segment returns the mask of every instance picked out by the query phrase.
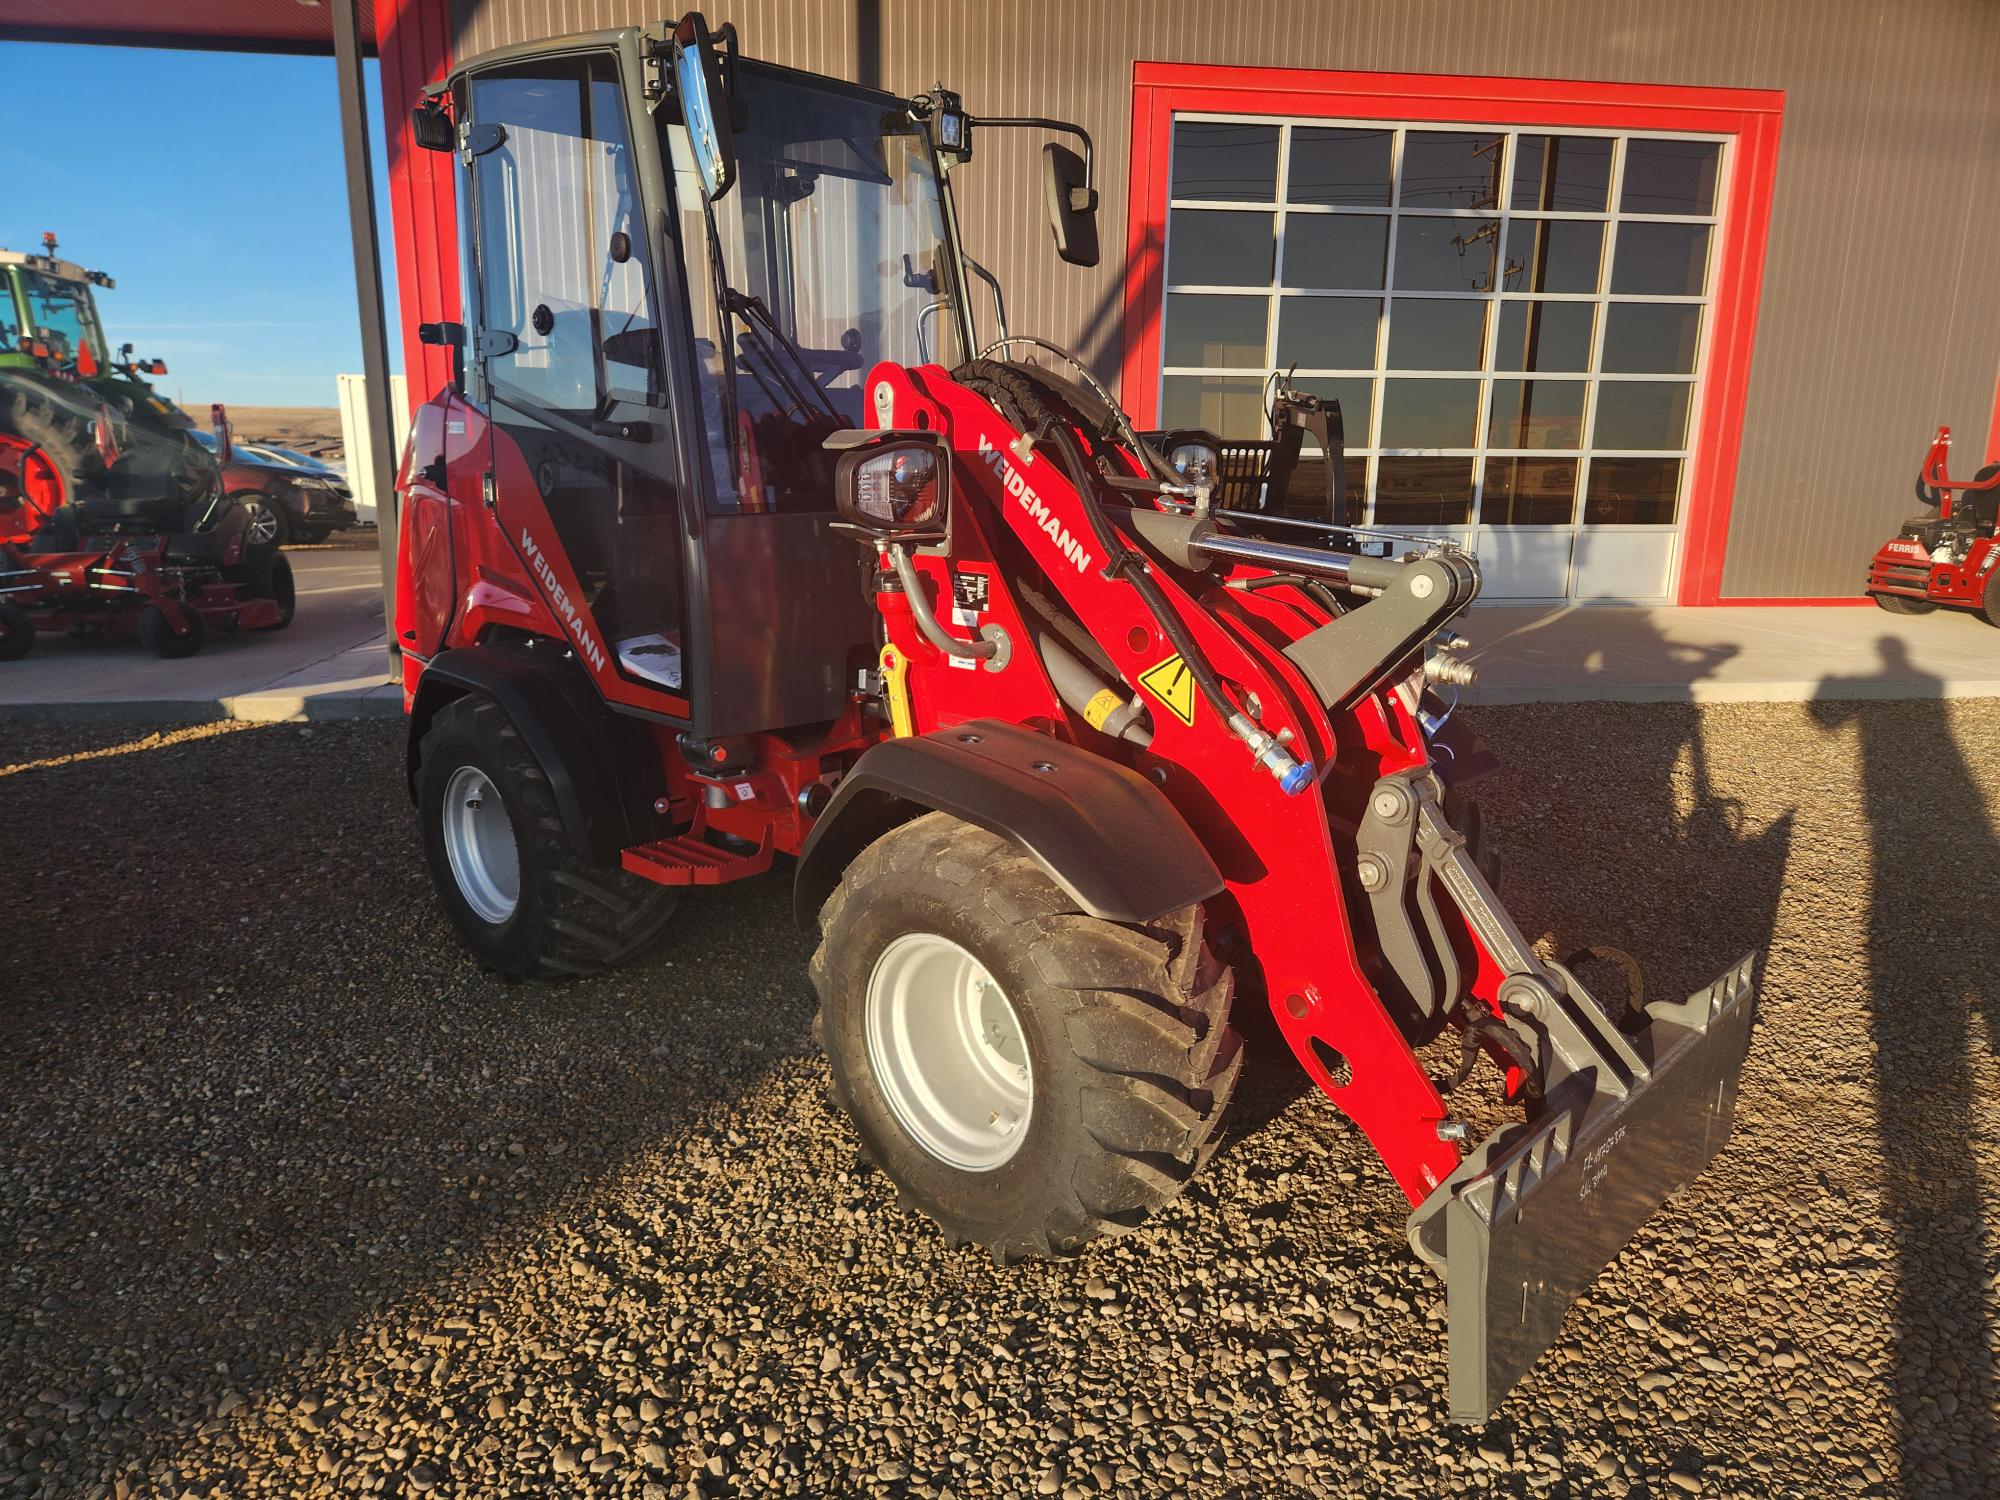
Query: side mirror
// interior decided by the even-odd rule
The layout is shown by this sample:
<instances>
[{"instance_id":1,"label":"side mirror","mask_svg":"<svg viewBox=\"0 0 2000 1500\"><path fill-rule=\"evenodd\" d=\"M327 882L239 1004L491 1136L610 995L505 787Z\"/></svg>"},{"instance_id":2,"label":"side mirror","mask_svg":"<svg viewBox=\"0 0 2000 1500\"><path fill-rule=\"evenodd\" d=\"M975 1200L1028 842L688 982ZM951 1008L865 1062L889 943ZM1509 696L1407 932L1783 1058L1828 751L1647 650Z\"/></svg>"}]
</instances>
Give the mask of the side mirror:
<instances>
[{"instance_id":1,"label":"side mirror","mask_svg":"<svg viewBox=\"0 0 2000 1500\"><path fill-rule=\"evenodd\" d=\"M735 164L730 116L721 67L705 21L699 12L689 12L679 21L673 37L675 86L696 164L708 200L720 200L734 182Z\"/></svg>"},{"instance_id":2,"label":"side mirror","mask_svg":"<svg viewBox=\"0 0 2000 1500\"><path fill-rule=\"evenodd\" d=\"M935 540L945 537L949 506L950 458L936 431L848 430L829 434L822 446L840 453L835 472L835 498L838 511L848 526L879 542Z\"/></svg>"},{"instance_id":3,"label":"side mirror","mask_svg":"<svg viewBox=\"0 0 2000 1500\"><path fill-rule=\"evenodd\" d=\"M421 149L450 153L456 146L455 131L450 118L436 100L432 98L412 111L412 126L415 142Z\"/></svg>"},{"instance_id":4,"label":"side mirror","mask_svg":"<svg viewBox=\"0 0 2000 1500\"><path fill-rule=\"evenodd\" d=\"M1058 257L1070 264L1089 268L1099 264L1099 240L1096 216L1097 200L1084 159L1068 147L1052 142L1043 147L1047 204Z\"/></svg>"}]
</instances>

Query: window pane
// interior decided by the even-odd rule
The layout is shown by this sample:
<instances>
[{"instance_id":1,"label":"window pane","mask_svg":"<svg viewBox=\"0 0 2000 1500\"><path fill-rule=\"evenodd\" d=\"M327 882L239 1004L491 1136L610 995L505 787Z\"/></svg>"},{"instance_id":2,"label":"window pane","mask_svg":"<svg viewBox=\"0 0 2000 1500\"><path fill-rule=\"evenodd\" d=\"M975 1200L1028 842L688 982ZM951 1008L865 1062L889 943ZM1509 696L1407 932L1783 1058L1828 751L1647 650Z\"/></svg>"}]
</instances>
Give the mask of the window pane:
<instances>
[{"instance_id":1,"label":"window pane","mask_svg":"<svg viewBox=\"0 0 2000 1500\"><path fill-rule=\"evenodd\" d=\"M1710 227L1703 225L1627 221L1619 225L1611 292L1666 295L1698 295L1704 291Z\"/></svg>"},{"instance_id":2,"label":"window pane","mask_svg":"<svg viewBox=\"0 0 2000 1500\"><path fill-rule=\"evenodd\" d=\"M1709 215L1714 213L1714 197L1720 150L1720 143L1664 139L1631 138L1627 141L1620 207L1626 213Z\"/></svg>"},{"instance_id":3,"label":"window pane","mask_svg":"<svg viewBox=\"0 0 2000 1500\"><path fill-rule=\"evenodd\" d=\"M1596 221L1516 219L1509 226L1506 249L1504 290L1592 294L1599 289L1604 225Z\"/></svg>"},{"instance_id":4,"label":"window pane","mask_svg":"<svg viewBox=\"0 0 2000 1500\"><path fill-rule=\"evenodd\" d=\"M1617 381L1600 383L1597 392L1593 446L1602 449L1654 450L1676 450L1684 448L1691 386L1688 382Z\"/></svg>"},{"instance_id":5,"label":"window pane","mask_svg":"<svg viewBox=\"0 0 2000 1500\"><path fill-rule=\"evenodd\" d=\"M1275 251L1274 215L1267 213L1200 210L1172 210L1169 215L1168 275L1175 285L1267 286L1271 282Z\"/></svg>"},{"instance_id":6,"label":"window pane","mask_svg":"<svg viewBox=\"0 0 2000 1500\"><path fill-rule=\"evenodd\" d=\"M1389 526L1443 525L1462 524L1470 519L1473 458L1406 456L1385 456L1378 460L1374 515L1375 524Z\"/></svg>"},{"instance_id":7,"label":"window pane","mask_svg":"<svg viewBox=\"0 0 2000 1500\"><path fill-rule=\"evenodd\" d=\"M1581 447L1587 381L1529 381L1496 379L1492 386L1487 445L1498 449L1521 448L1577 449Z\"/></svg>"},{"instance_id":8,"label":"window pane","mask_svg":"<svg viewBox=\"0 0 2000 1500\"><path fill-rule=\"evenodd\" d=\"M1374 368L1378 327L1382 304L1379 298L1311 297L1281 298L1276 363L1280 368L1335 369Z\"/></svg>"},{"instance_id":9,"label":"window pane","mask_svg":"<svg viewBox=\"0 0 2000 1500\"><path fill-rule=\"evenodd\" d=\"M1284 284L1292 287L1334 289L1375 289L1383 287L1389 220L1385 217L1357 215L1317 215L1295 214L1287 216L1284 264Z\"/></svg>"},{"instance_id":10,"label":"window pane","mask_svg":"<svg viewBox=\"0 0 2000 1500\"><path fill-rule=\"evenodd\" d=\"M1480 383L1470 380L1392 379L1385 381L1380 441L1383 448L1463 448L1472 446L1476 435Z\"/></svg>"},{"instance_id":11,"label":"window pane","mask_svg":"<svg viewBox=\"0 0 2000 1500\"><path fill-rule=\"evenodd\" d=\"M1613 140L1606 137L1562 137L1526 134L1518 136L1510 206L1517 210L1601 212L1606 208Z\"/></svg>"},{"instance_id":12,"label":"window pane","mask_svg":"<svg viewBox=\"0 0 2000 1500\"><path fill-rule=\"evenodd\" d=\"M1291 202L1345 206L1377 206L1389 204L1391 130L1293 128L1288 173L1288 197Z\"/></svg>"},{"instance_id":13,"label":"window pane","mask_svg":"<svg viewBox=\"0 0 2000 1500\"><path fill-rule=\"evenodd\" d=\"M1177 121L1174 129L1172 195L1177 198L1270 201L1275 198L1279 127L1250 123Z\"/></svg>"},{"instance_id":14,"label":"window pane","mask_svg":"<svg viewBox=\"0 0 2000 1500\"><path fill-rule=\"evenodd\" d=\"M1452 300L1398 297L1391 303L1387 367L1400 370L1478 370L1482 368L1487 303L1479 300Z\"/></svg>"},{"instance_id":15,"label":"window pane","mask_svg":"<svg viewBox=\"0 0 2000 1500\"><path fill-rule=\"evenodd\" d=\"M1405 216L1398 221L1395 260L1395 285L1398 290L1485 292L1492 291L1498 221Z\"/></svg>"},{"instance_id":16,"label":"window pane","mask_svg":"<svg viewBox=\"0 0 2000 1500\"><path fill-rule=\"evenodd\" d=\"M1574 517L1578 463L1575 459L1508 458L1488 458L1480 514L1483 525L1567 525Z\"/></svg>"},{"instance_id":17,"label":"window pane","mask_svg":"<svg viewBox=\"0 0 2000 1500\"><path fill-rule=\"evenodd\" d=\"M1595 307L1589 303L1538 301L1503 302L1500 308L1493 369L1501 371L1527 371L1561 373L1584 373L1588 368Z\"/></svg>"},{"instance_id":18,"label":"window pane","mask_svg":"<svg viewBox=\"0 0 2000 1500\"><path fill-rule=\"evenodd\" d=\"M1347 450L1364 449L1369 446L1374 384L1374 380L1363 377L1300 379L1296 384L1308 393L1339 401L1341 420ZM1350 469L1349 479L1351 486L1360 483L1358 466ZM1316 466L1319 462L1309 438L1304 449L1314 455L1311 460Z\"/></svg>"},{"instance_id":19,"label":"window pane","mask_svg":"<svg viewBox=\"0 0 2000 1500\"><path fill-rule=\"evenodd\" d=\"M1607 307L1601 369L1615 373L1693 373L1701 311L1697 304L1612 303Z\"/></svg>"},{"instance_id":20,"label":"window pane","mask_svg":"<svg viewBox=\"0 0 2000 1500\"><path fill-rule=\"evenodd\" d=\"M1169 366L1260 366L1264 365L1268 298L1224 295L1172 294L1168 297L1164 333L1164 363Z\"/></svg>"},{"instance_id":21,"label":"window pane","mask_svg":"<svg viewBox=\"0 0 2000 1500\"><path fill-rule=\"evenodd\" d=\"M1405 135L1401 177L1401 205L1464 209L1497 208L1502 138L1494 134L1412 131Z\"/></svg>"},{"instance_id":22,"label":"window pane","mask_svg":"<svg viewBox=\"0 0 2000 1500\"><path fill-rule=\"evenodd\" d=\"M1585 524L1671 525L1675 518L1682 460L1678 459L1630 458L1597 458L1592 460L1584 516Z\"/></svg>"},{"instance_id":23,"label":"window pane","mask_svg":"<svg viewBox=\"0 0 2000 1500\"><path fill-rule=\"evenodd\" d=\"M1202 427L1224 438L1260 438L1264 433L1262 398L1263 380L1257 377L1170 376L1165 379L1162 418L1163 429Z\"/></svg>"}]
</instances>

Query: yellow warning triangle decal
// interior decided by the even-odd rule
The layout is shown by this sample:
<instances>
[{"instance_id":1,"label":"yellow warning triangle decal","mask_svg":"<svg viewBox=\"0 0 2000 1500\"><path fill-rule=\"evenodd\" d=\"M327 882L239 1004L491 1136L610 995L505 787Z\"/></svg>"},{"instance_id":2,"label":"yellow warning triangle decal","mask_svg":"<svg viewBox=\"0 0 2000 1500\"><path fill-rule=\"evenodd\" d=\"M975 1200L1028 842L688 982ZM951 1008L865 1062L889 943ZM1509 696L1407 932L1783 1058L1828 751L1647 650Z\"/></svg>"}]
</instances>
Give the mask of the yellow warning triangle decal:
<instances>
[{"instance_id":1,"label":"yellow warning triangle decal","mask_svg":"<svg viewBox=\"0 0 2000 1500\"><path fill-rule=\"evenodd\" d=\"M1194 721L1195 687L1191 671L1180 655L1176 654L1148 669L1139 676L1139 682L1171 712L1185 724L1191 727Z\"/></svg>"}]
</instances>

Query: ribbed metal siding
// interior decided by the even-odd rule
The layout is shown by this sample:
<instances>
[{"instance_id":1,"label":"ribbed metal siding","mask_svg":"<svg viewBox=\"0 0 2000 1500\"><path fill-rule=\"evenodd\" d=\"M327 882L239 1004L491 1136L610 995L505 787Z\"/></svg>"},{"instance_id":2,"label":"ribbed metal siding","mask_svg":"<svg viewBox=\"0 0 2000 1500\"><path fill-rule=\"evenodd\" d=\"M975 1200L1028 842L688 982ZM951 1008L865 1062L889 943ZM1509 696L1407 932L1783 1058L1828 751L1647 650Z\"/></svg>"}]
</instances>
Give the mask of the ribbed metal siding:
<instances>
[{"instance_id":1,"label":"ribbed metal siding","mask_svg":"<svg viewBox=\"0 0 2000 1500\"><path fill-rule=\"evenodd\" d=\"M1133 62L1147 60L1785 88L1787 101L1765 282L1723 589L1728 596L1854 594L1871 550L1902 515L1928 433L1943 420L1961 434L1961 466L1973 467L1991 417L2000 325L2000 13L1993 0L1764 0L1570 0L1473 6L1462 0L1354 0L1337 7L1291 7L1268 0L992 0L980 5L913 4L906 0L736 0L710 17L735 19L751 54L913 93L944 79L979 113L1038 113L1078 119L1096 137L1107 263L1091 273L1063 266L1049 250L1033 143L989 136L957 183L970 249L1006 282L1013 325L1079 346L1107 376L1117 369ZM627 0L454 0L456 57L517 40L657 19L661 12ZM878 72L857 53L865 29L882 38Z\"/></svg>"}]
</instances>

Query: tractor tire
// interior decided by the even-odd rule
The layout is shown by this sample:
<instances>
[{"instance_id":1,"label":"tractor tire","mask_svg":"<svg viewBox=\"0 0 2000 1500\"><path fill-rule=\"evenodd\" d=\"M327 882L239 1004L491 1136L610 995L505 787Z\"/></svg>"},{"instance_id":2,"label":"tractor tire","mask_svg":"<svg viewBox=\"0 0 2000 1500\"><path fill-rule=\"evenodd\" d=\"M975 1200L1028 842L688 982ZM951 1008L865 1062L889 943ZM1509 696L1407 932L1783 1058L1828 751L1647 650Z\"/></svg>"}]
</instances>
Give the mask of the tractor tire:
<instances>
[{"instance_id":1,"label":"tractor tire","mask_svg":"<svg viewBox=\"0 0 2000 1500\"><path fill-rule=\"evenodd\" d=\"M90 428L24 394L16 396L5 416L5 428L40 450L61 477L64 501L73 501L102 487L107 473Z\"/></svg>"},{"instance_id":2,"label":"tractor tire","mask_svg":"<svg viewBox=\"0 0 2000 1500\"><path fill-rule=\"evenodd\" d=\"M416 789L426 859L445 914L480 966L504 979L557 983L597 973L633 958L659 937L676 907L677 891L618 869L590 864L570 849L546 774L505 712L490 698L469 694L442 707L421 743ZM490 796L499 802L497 819L484 804Z\"/></svg>"},{"instance_id":3,"label":"tractor tire","mask_svg":"<svg viewBox=\"0 0 2000 1500\"><path fill-rule=\"evenodd\" d=\"M26 655L32 647L36 636L34 621L27 612L12 604L0 603L0 661L16 660Z\"/></svg>"},{"instance_id":4,"label":"tractor tire","mask_svg":"<svg viewBox=\"0 0 2000 1500\"><path fill-rule=\"evenodd\" d=\"M245 509L247 522L246 537L248 547L277 549L289 544L293 539L290 521L282 505L261 492L245 492L229 497Z\"/></svg>"},{"instance_id":5,"label":"tractor tire","mask_svg":"<svg viewBox=\"0 0 2000 1500\"><path fill-rule=\"evenodd\" d=\"M229 581L242 585L250 598L276 600L280 608L280 618L277 624L265 628L272 631L286 629L294 619L296 606L296 586L291 566L276 547L251 550L243 562L224 571Z\"/></svg>"},{"instance_id":6,"label":"tractor tire","mask_svg":"<svg viewBox=\"0 0 2000 1500\"><path fill-rule=\"evenodd\" d=\"M186 613L190 628L187 635L176 635L165 611L159 605L148 604L141 610L137 624L137 632L144 644L159 658L171 660L185 659L198 653L207 642L208 628L205 618L196 610L188 609Z\"/></svg>"},{"instance_id":7,"label":"tractor tire","mask_svg":"<svg viewBox=\"0 0 2000 1500\"><path fill-rule=\"evenodd\" d=\"M1072 1252L1099 1235L1129 1231L1178 1197L1214 1148L1243 1061L1242 1039L1228 1023L1233 977L1206 945L1198 906L1138 927L1090 917L1013 843L947 815L933 813L894 829L858 855L821 912L822 940L810 968L822 1007L814 1028L830 1060L833 1100L853 1120L863 1151L953 1243L980 1243L1000 1262Z\"/></svg>"},{"instance_id":8,"label":"tractor tire","mask_svg":"<svg viewBox=\"0 0 2000 1500\"><path fill-rule=\"evenodd\" d=\"M1926 615L1938 609L1939 605L1935 601L1917 599L1903 595L1877 593L1870 595L1878 607L1890 613L1908 616Z\"/></svg>"}]
</instances>

